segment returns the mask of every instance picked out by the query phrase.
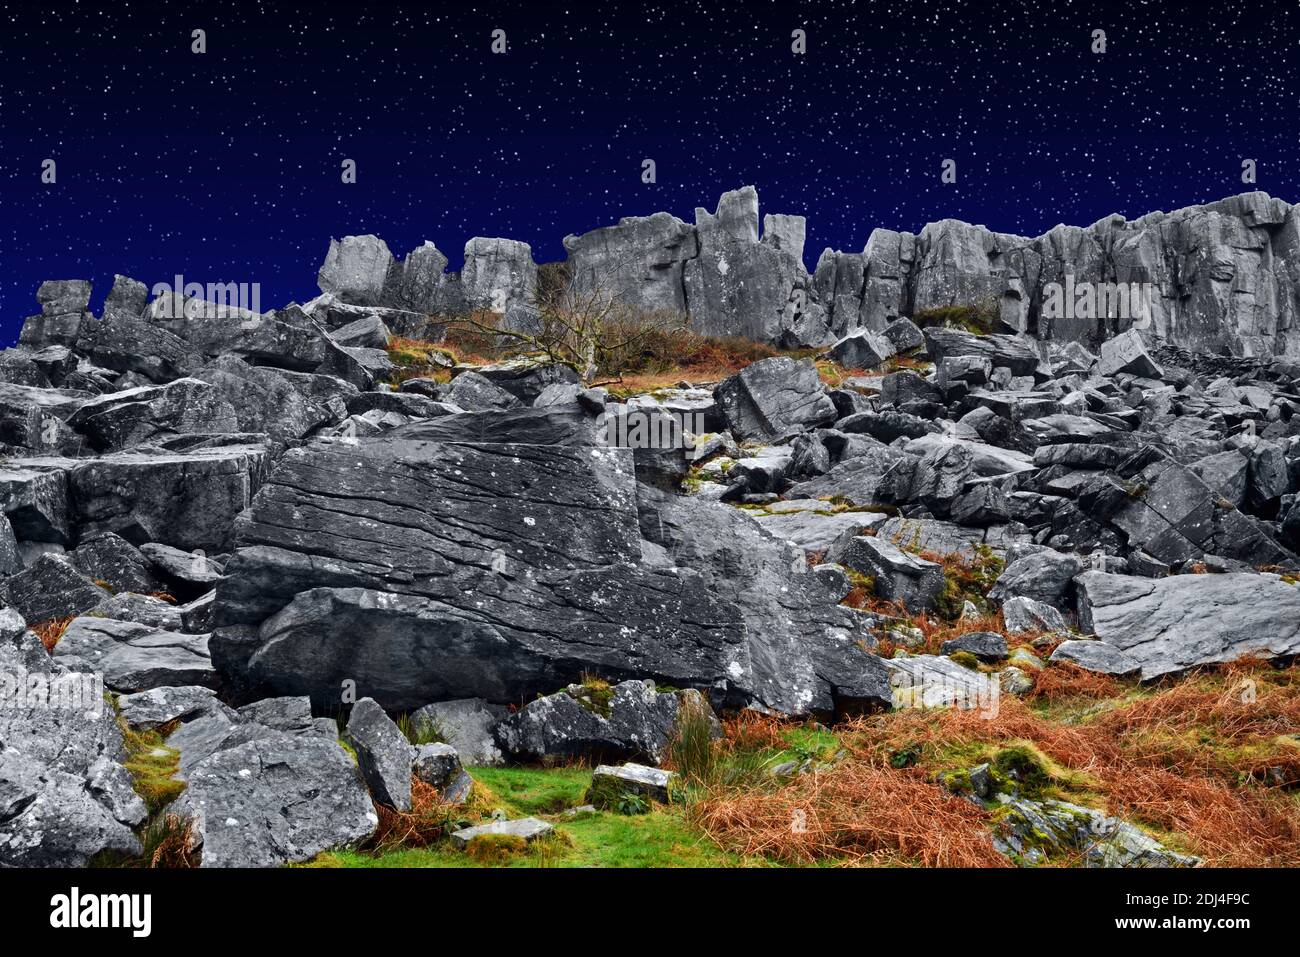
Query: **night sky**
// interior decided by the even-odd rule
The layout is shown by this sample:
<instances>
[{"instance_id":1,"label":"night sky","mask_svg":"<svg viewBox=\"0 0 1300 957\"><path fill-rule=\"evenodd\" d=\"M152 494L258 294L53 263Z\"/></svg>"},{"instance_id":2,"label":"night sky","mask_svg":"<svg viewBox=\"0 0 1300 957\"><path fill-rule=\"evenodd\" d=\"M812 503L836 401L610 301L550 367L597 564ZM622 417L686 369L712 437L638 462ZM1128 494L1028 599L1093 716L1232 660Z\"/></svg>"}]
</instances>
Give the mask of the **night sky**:
<instances>
[{"instance_id":1,"label":"night sky","mask_svg":"<svg viewBox=\"0 0 1300 957\"><path fill-rule=\"evenodd\" d=\"M259 282L263 310L316 295L315 276L331 236L376 232L399 256L429 238L459 267L464 242L476 234L529 241L539 262L563 258L562 236L665 209L688 221L725 190L753 183L764 211L808 216L807 265L827 246L857 252L877 225L914 231L947 216L1032 236L1060 222L1085 225L1113 212L1136 217L1258 188L1292 202L1300 196L1300 9L1237 2L1173 11L1165 3L790 3L348 3L0 3L0 339L12 343L43 278L92 278L96 312L117 271L144 281ZM1258 184L1241 183L1241 161L1257 160ZM358 163L357 184L340 182L345 157ZM193 29L206 30L207 53L191 53ZM957 162L957 184L940 182L945 158ZM57 183L40 182L45 158L57 161ZM507 53L490 52L494 29L506 30ZM806 30L807 54L791 52L794 29ZM656 161L657 183L640 181L645 157ZM1105 29L1107 52L1092 53L1092 30Z\"/></svg>"}]
</instances>

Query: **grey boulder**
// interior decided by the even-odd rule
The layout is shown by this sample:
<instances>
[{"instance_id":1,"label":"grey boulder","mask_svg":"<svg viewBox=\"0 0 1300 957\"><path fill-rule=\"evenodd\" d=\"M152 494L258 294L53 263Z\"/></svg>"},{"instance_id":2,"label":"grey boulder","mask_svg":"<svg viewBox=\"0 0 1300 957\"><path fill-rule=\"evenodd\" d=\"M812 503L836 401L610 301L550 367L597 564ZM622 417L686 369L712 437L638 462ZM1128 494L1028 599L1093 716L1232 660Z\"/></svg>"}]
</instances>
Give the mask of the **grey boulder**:
<instances>
[{"instance_id":1,"label":"grey boulder","mask_svg":"<svg viewBox=\"0 0 1300 957\"><path fill-rule=\"evenodd\" d=\"M148 811L132 788L121 733L111 709L104 704L102 685L52 662L34 636L23 632L20 619L6 608L0 638L0 687L6 702L0 709L0 867L86 867L93 856L105 852L132 856L142 850L133 828L143 822Z\"/></svg>"},{"instance_id":2,"label":"grey boulder","mask_svg":"<svg viewBox=\"0 0 1300 957\"><path fill-rule=\"evenodd\" d=\"M720 383L715 390L715 398L732 434L737 440L756 439L768 442L834 421L836 414L834 404L826 394L811 361L776 357L758 361Z\"/></svg>"},{"instance_id":3,"label":"grey boulder","mask_svg":"<svg viewBox=\"0 0 1300 957\"><path fill-rule=\"evenodd\" d=\"M431 703L420 708L410 715L410 723L421 734L430 735L453 748L465 763L472 766L489 766L503 763L504 758L495 741L493 729L509 712L504 705L493 704L478 698L470 698Z\"/></svg>"},{"instance_id":4,"label":"grey boulder","mask_svg":"<svg viewBox=\"0 0 1300 957\"><path fill-rule=\"evenodd\" d=\"M692 709L712 726L714 736L720 735L721 727L704 697L697 690L658 693L651 681L626 681L611 687L608 699L594 695L582 685L573 685L558 693L530 702L496 726L495 734L502 751L518 761L537 761L545 759L593 757L605 760L647 760L656 765L664 757L684 709Z\"/></svg>"},{"instance_id":5,"label":"grey boulder","mask_svg":"<svg viewBox=\"0 0 1300 957\"><path fill-rule=\"evenodd\" d=\"M79 659L104 675L104 682L111 689L123 692L136 692L167 685L197 685L216 687L217 679L208 651L208 635L184 634L162 630L148 625L82 615L70 622L55 650L55 660Z\"/></svg>"},{"instance_id":6,"label":"grey boulder","mask_svg":"<svg viewBox=\"0 0 1300 957\"><path fill-rule=\"evenodd\" d=\"M372 698L363 698L354 705L347 726L347 738L356 752L359 768L376 801L400 811L409 811L411 807L411 774L415 751L399 728Z\"/></svg>"},{"instance_id":7,"label":"grey boulder","mask_svg":"<svg viewBox=\"0 0 1300 957\"><path fill-rule=\"evenodd\" d=\"M196 845L201 848L203 867L271 867L308 860L325 850L356 845L371 835L379 822L373 804L349 757L336 740L320 735L298 734L263 728L259 737L213 752L186 770L187 791L169 809L194 823Z\"/></svg>"},{"instance_id":8,"label":"grey boulder","mask_svg":"<svg viewBox=\"0 0 1300 957\"><path fill-rule=\"evenodd\" d=\"M1077 578L1080 626L1134 661L1144 682L1199 665L1228 662L1247 654L1273 658L1295 655L1300 649L1300 589L1272 575L1245 573L1206 575L1180 575L1156 580L1088 571Z\"/></svg>"},{"instance_id":9,"label":"grey boulder","mask_svg":"<svg viewBox=\"0 0 1300 957\"><path fill-rule=\"evenodd\" d=\"M910 612L930 610L934 608L944 587L944 577L941 565L904 551L892 542L881 536L854 536L827 556L842 565L875 579L875 595L889 601L897 601Z\"/></svg>"}]
</instances>

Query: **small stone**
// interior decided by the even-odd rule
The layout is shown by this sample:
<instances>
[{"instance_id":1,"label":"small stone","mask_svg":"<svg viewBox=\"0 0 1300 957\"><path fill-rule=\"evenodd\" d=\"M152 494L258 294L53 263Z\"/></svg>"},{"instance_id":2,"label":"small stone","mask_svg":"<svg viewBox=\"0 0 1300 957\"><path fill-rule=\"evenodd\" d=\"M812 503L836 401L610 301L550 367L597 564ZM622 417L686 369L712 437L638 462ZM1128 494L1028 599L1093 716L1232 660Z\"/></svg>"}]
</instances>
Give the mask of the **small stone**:
<instances>
[{"instance_id":1,"label":"small stone","mask_svg":"<svg viewBox=\"0 0 1300 957\"><path fill-rule=\"evenodd\" d=\"M1023 670L1038 671L1045 667L1044 662L1031 652L1021 646L1012 651L1007 663Z\"/></svg>"},{"instance_id":2,"label":"small stone","mask_svg":"<svg viewBox=\"0 0 1300 957\"><path fill-rule=\"evenodd\" d=\"M1017 666L1009 666L999 673L1000 688L1003 693L1015 696L1022 696L1033 690L1034 680Z\"/></svg>"},{"instance_id":3,"label":"small stone","mask_svg":"<svg viewBox=\"0 0 1300 957\"><path fill-rule=\"evenodd\" d=\"M620 767L601 765L593 772L592 783L586 799L598 808L607 809L616 807L618 800L628 794L636 794L661 803L669 803L675 773L632 763L627 763Z\"/></svg>"},{"instance_id":4,"label":"small stone","mask_svg":"<svg viewBox=\"0 0 1300 957\"><path fill-rule=\"evenodd\" d=\"M512 820L500 820L487 824L470 827L453 832L450 836L454 845L463 850L476 838L488 835L500 835L520 838L529 843L554 832L553 825L534 817Z\"/></svg>"},{"instance_id":5,"label":"small stone","mask_svg":"<svg viewBox=\"0 0 1300 957\"><path fill-rule=\"evenodd\" d=\"M961 652L966 652L987 663L997 661L1006 658L1008 654L1006 639L1000 634L993 632L970 632L945 641L941 647L941 654L950 655Z\"/></svg>"}]
</instances>

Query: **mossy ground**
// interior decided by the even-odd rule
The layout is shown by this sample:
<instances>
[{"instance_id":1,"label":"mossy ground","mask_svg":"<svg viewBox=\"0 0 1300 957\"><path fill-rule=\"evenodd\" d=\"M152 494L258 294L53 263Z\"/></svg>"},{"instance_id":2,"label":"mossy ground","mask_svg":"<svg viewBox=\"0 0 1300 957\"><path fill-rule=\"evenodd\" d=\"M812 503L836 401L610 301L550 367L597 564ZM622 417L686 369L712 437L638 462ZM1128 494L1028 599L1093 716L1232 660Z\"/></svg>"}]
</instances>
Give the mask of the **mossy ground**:
<instances>
[{"instance_id":1,"label":"mossy ground","mask_svg":"<svg viewBox=\"0 0 1300 957\"><path fill-rule=\"evenodd\" d=\"M917 311L911 318L920 327L942 327L960 330L978 335L987 335L995 330L998 318L998 306L996 300L973 305L955 305Z\"/></svg>"}]
</instances>

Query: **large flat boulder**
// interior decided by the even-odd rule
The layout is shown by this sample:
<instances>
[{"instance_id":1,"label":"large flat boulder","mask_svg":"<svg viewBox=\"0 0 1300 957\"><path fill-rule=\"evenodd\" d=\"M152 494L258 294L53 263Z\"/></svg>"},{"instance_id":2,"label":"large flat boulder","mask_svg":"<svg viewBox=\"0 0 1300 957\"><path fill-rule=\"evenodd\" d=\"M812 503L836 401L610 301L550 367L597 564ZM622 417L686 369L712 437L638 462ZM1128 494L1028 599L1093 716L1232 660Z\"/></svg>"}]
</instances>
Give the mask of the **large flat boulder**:
<instances>
[{"instance_id":1,"label":"large flat boulder","mask_svg":"<svg viewBox=\"0 0 1300 957\"><path fill-rule=\"evenodd\" d=\"M1075 580L1078 597L1080 630L1092 633L1140 665L1142 680L1150 680L1200 665L1226 662L1248 655L1276 658L1300 653L1300 589L1273 575L1238 573L1211 575L1179 575L1157 580L1092 571L1081 574Z\"/></svg>"},{"instance_id":2,"label":"large flat boulder","mask_svg":"<svg viewBox=\"0 0 1300 957\"><path fill-rule=\"evenodd\" d=\"M790 713L871 707L888 696L877 660L853 643L871 644L860 617L831 603L796 551L772 539L745 516L724 506L703 504L655 492L634 482L631 450L577 444L560 446L429 441L424 435L450 417L349 443L321 442L288 452L239 524L237 549L217 590L215 656L230 681L332 701L345 679L389 710L408 710L437 700L475 697L506 704L576 682L587 670L615 679L645 677L679 687L709 688L719 701L760 703Z\"/></svg>"}]
</instances>

